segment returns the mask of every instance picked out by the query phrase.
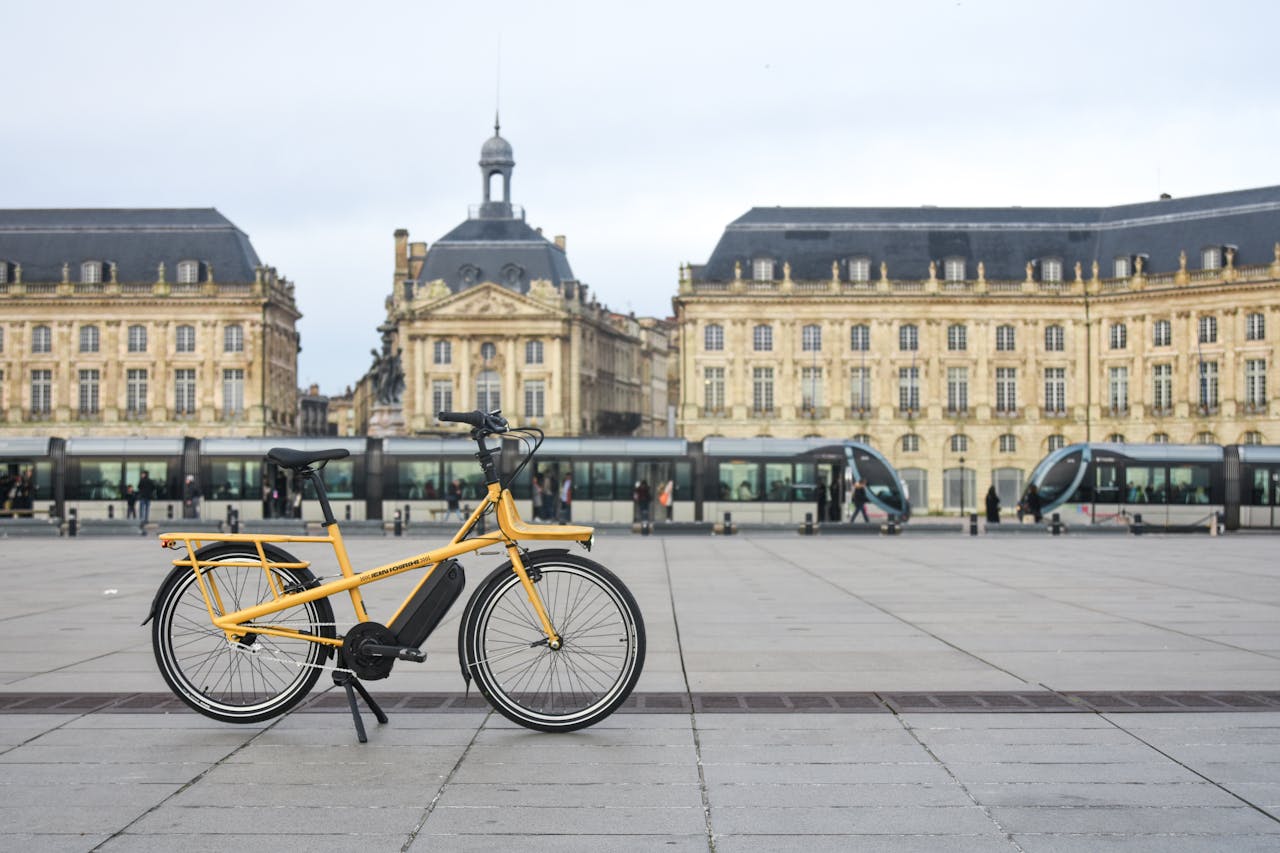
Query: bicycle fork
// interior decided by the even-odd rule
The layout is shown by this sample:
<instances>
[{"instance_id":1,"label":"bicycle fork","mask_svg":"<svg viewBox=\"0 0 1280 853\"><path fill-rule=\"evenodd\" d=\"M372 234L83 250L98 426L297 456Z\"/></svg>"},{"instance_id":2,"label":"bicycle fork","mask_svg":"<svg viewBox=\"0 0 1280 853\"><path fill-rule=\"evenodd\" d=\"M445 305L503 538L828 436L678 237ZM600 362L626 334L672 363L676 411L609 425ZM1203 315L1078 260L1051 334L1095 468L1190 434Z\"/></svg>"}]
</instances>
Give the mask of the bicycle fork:
<instances>
[{"instance_id":1,"label":"bicycle fork","mask_svg":"<svg viewBox=\"0 0 1280 853\"><path fill-rule=\"evenodd\" d=\"M520 550L515 544L508 546L508 553L514 570L521 582L530 603L538 617L547 640L548 647L553 651L561 649L562 640L552 624L548 613L538 590L535 586L521 558Z\"/></svg>"}]
</instances>

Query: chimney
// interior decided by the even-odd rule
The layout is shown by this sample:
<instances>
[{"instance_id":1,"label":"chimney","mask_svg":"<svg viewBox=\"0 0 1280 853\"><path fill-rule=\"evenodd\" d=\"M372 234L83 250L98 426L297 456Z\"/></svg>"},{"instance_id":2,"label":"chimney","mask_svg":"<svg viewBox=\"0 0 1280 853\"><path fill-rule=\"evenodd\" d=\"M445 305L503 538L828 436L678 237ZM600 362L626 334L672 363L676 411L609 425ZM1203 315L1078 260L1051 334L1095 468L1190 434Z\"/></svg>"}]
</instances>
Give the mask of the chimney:
<instances>
[{"instance_id":1,"label":"chimney","mask_svg":"<svg viewBox=\"0 0 1280 853\"><path fill-rule=\"evenodd\" d=\"M565 252L566 248L566 239L565 235L556 235L554 238L554 244L561 252Z\"/></svg>"},{"instance_id":2,"label":"chimney","mask_svg":"<svg viewBox=\"0 0 1280 853\"><path fill-rule=\"evenodd\" d=\"M407 229L398 229L394 232L395 248L395 278L398 280L405 278L408 273L407 244L409 233Z\"/></svg>"},{"instance_id":3,"label":"chimney","mask_svg":"<svg viewBox=\"0 0 1280 853\"><path fill-rule=\"evenodd\" d=\"M427 242L415 242L409 244L409 277L417 279L421 272L428 246Z\"/></svg>"}]
</instances>

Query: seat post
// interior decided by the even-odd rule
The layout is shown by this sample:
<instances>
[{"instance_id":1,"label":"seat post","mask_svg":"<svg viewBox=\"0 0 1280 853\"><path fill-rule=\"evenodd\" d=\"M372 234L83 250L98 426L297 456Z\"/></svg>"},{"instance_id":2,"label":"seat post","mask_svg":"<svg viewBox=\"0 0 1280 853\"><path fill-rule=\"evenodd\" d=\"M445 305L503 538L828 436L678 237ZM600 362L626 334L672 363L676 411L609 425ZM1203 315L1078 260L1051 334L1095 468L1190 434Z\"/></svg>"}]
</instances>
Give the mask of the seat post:
<instances>
[{"instance_id":1,"label":"seat post","mask_svg":"<svg viewBox=\"0 0 1280 853\"><path fill-rule=\"evenodd\" d=\"M301 472L311 479L315 487L323 518L323 525L327 527L337 523L332 510L319 469L307 468Z\"/></svg>"}]
</instances>

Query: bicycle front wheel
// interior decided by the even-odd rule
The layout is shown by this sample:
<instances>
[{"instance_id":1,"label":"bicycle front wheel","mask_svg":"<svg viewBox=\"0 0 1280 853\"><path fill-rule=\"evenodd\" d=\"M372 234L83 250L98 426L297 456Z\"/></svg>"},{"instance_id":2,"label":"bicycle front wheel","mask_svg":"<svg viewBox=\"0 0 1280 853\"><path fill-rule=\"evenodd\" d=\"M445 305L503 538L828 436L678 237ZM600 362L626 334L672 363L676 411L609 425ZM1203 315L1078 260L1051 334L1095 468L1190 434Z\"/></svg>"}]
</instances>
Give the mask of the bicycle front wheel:
<instances>
[{"instance_id":1,"label":"bicycle front wheel","mask_svg":"<svg viewBox=\"0 0 1280 853\"><path fill-rule=\"evenodd\" d=\"M561 553L531 556L527 569L562 643L560 649L551 649L541 623L517 575L508 568L494 573L477 592L463 629L463 658L485 699L503 716L526 727L543 731L570 731L593 725L611 714L626 700L640 676L645 656L645 633L642 617L632 594L612 572L591 560Z\"/></svg>"},{"instance_id":2,"label":"bicycle front wheel","mask_svg":"<svg viewBox=\"0 0 1280 853\"><path fill-rule=\"evenodd\" d=\"M204 715L225 722L255 724L286 712L303 699L314 685L331 653L328 646L306 640L255 634L230 642L223 631L213 626L195 571L189 569L172 573L160 591L154 608L153 645L158 666L167 684L184 703ZM303 589L315 582L309 570L273 567L265 571L261 566L238 566L214 564L201 569L206 583L216 590L224 612L232 612L273 600L273 589ZM326 599L300 604L262 618L261 623L331 638L335 636L332 608ZM201 558L243 562L261 559L252 551L221 549L214 555L201 554ZM280 562L297 562L285 554Z\"/></svg>"}]
</instances>

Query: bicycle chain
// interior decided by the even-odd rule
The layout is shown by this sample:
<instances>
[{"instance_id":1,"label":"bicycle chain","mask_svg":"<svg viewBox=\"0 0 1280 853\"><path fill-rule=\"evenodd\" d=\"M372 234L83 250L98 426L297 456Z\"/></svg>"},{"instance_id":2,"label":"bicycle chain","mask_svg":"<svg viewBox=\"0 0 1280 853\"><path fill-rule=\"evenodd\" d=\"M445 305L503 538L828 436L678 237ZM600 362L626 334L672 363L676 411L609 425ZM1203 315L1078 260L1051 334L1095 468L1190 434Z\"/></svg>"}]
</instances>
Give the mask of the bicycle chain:
<instances>
[{"instance_id":1,"label":"bicycle chain","mask_svg":"<svg viewBox=\"0 0 1280 853\"><path fill-rule=\"evenodd\" d=\"M260 646L256 652L251 646L247 648L237 641L228 641L233 648L243 654L247 654L257 657L264 657L270 660L300 668L314 668L335 673L342 673L352 677L357 677L354 671L337 665L319 664L278 657L266 651L266 646ZM309 623L312 625L320 627L330 626L336 629L337 623ZM333 660L337 660L339 656L335 649Z\"/></svg>"}]
</instances>

